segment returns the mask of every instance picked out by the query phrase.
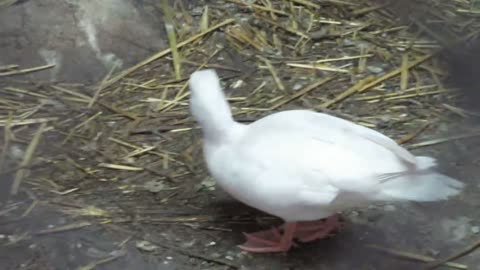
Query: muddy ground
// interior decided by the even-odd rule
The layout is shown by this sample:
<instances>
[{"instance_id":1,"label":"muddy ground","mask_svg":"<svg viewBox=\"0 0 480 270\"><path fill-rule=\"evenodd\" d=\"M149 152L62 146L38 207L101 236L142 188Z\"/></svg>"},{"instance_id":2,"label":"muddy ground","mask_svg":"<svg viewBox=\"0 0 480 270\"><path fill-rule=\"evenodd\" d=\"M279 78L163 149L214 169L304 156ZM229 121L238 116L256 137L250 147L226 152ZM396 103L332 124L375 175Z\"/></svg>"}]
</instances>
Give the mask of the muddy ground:
<instances>
[{"instance_id":1,"label":"muddy ground","mask_svg":"<svg viewBox=\"0 0 480 270\"><path fill-rule=\"evenodd\" d=\"M440 258L456 252L480 238L480 206L478 177L480 173L478 139L471 138L451 141L433 146L412 150L416 153L438 157L445 172L467 183L468 187L462 195L447 202L421 204L377 205L344 213L347 224L343 231L329 239L299 246L287 254L248 254L242 252L235 246L243 242L242 231L254 231L280 222L276 219L239 204L219 189L200 185L205 175L196 176L179 194L174 190L157 193L142 192L131 195L116 191L111 184L99 183L97 192L72 198L61 197L48 203L37 203L31 212L27 211L38 198L26 185L17 197L8 197L9 183L14 174L8 173L1 176L2 206L8 206L0 220L0 269L143 269L267 269L271 270L302 269L362 270L377 269L422 269L423 264L396 257L368 247L373 245ZM164 32L154 8L149 8L148 1L126 1L124 7L116 5L113 14L126 14L127 22L107 16L111 6L86 1L81 6L66 1L45 1L40 2L28 1L0 12L0 65L17 64L23 66L35 66L55 62L60 68L15 78L21 80L78 82L87 84L98 81L107 73L113 62L118 61L126 68L166 45ZM60 211L90 204L100 207L113 202L128 214L130 208L141 208L148 218L138 218L133 211L131 216L110 220L100 223L74 217ZM476 128L469 120L452 127L445 127L438 137L468 132ZM459 260L471 269L480 269L480 255L473 253ZM43 151L48 151L49 146L57 143L55 138L43 140ZM104 33L98 41L89 37L88 31ZM107 20L103 27L91 28L98 20ZM54 15L60 13L68 15L61 18ZM73 153L76 149L62 149Z\"/></svg>"},{"instance_id":2,"label":"muddy ground","mask_svg":"<svg viewBox=\"0 0 480 270\"><path fill-rule=\"evenodd\" d=\"M430 153L439 158L447 173L468 183L468 189L461 196L447 202L420 204L392 205L378 205L352 211L344 214L347 224L344 231L329 239L310 244L303 244L287 253L271 255L243 253L235 246L243 242L242 231L254 231L280 222L232 200L220 190L206 190L182 192L181 196L174 196L166 202L161 201L169 194L143 194L132 197L124 196L103 186L98 193L85 198L89 204L101 205L108 201L116 201L121 208L140 207L150 218L137 220L133 217L125 221L119 220L101 225L90 225L57 211L57 206L81 204L83 200L73 201L61 199L48 206L39 205L26 217L20 216L31 204L34 194L22 193L13 215L1 222L1 239L3 243L0 261L1 269L79 269L95 262L101 263L93 269L343 269L422 269L422 264L399 258L368 247L374 245L412 253L436 257L443 257L457 252L477 239L479 230L478 197L478 157L480 153L475 140L444 144L419 151L423 154ZM474 270L480 262L479 254L473 253L459 260ZM61 228L60 232L48 229Z\"/></svg>"}]
</instances>

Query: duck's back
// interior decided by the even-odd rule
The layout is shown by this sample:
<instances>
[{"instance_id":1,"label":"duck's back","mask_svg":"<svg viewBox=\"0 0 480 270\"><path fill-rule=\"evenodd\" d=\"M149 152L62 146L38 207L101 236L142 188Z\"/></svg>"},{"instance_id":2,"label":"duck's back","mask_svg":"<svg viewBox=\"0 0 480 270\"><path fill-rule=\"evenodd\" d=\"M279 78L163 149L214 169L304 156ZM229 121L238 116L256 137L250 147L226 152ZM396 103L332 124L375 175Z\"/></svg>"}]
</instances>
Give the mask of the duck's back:
<instances>
[{"instance_id":1,"label":"duck's back","mask_svg":"<svg viewBox=\"0 0 480 270\"><path fill-rule=\"evenodd\" d=\"M277 162L293 163L302 167L306 166L311 169L317 168L326 171L331 171L331 175L352 174L361 177L365 173L377 174L397 172L408 169L410 162L415 163L416 158L389 138L373 130L365 128L342 119L327 115L304 110L293 110L272 114L255 122L250 125L242 140L237 141L237 145L241 151L253 156L261 157Z\"/></svg>"}]
</instances>

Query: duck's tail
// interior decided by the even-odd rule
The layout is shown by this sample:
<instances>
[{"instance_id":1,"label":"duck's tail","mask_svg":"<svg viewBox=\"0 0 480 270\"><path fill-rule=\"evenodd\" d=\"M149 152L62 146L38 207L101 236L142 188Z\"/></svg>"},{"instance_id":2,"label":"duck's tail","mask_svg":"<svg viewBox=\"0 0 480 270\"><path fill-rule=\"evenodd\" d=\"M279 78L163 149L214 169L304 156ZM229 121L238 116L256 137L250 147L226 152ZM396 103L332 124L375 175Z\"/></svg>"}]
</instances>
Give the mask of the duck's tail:
<instances>
[{"instance_id":1,"label":"duck's tail","mask_svg":"<svg viewBox=\"0 0 480 270\"><path fill-rule=\"evenodd\" d=\"M460 193L463 189L465 185L457 180L434 171L433 168L436 164L436 160L430 157L423 157L419 156L417 159L417 168L413 171L397 174L385 175L381 185L380 196L384 199L406 201L414 201L423 202L445 200Z\"/></svg>"}]
</instances>

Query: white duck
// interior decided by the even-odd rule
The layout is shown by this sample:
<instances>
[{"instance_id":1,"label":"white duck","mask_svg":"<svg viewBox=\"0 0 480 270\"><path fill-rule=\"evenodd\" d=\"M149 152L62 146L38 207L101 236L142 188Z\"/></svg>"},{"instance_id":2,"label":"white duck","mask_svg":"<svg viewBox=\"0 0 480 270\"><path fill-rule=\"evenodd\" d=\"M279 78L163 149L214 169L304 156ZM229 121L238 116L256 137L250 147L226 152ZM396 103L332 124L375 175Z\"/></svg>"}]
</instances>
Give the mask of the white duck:
<instances>
[{"instance_id":1,"label":"white duck","mask_svg":"<svg viewBox=\"0 0 480 270\"><path fill-rule=\"evenodd\" d=\"M190 78L190 110L202 129L204 140L204 155L209 171L223 189L239 201L270 214L282 218L286 223L279 228L245 235L248 241L240 247L244 250L252 252L281 252L289 250L295 239L306 242L326 237L341 224L336 213L349 208L367 205L374 201L416 201L421 202L443 200L460 192L465 184L432 170L437 161L429 157L415 156L384 135L373 130L333 116L306 110L293 110L275 113L247 125L235 122L215 71L208 69L194 72Z\"/></svg>"}]
</instances>

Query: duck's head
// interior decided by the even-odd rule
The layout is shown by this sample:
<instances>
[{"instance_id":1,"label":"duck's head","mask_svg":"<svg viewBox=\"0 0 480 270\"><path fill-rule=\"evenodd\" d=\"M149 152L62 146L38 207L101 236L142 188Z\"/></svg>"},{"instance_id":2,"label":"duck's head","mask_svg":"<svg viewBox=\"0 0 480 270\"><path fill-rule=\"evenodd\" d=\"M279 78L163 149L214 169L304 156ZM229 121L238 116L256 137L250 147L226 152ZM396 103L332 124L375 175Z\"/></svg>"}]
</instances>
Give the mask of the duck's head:
<instances>
[{"instance_id":1,"label":"duck's head","mask_svg":"<svg viewBox=\"0 0 480 270\"><path fill-rule=\"evenodd\" d=\"M211 69L203 69L195 72L191 74L189 82L190 94L190 109L193 116L199 123L203 129L208 129L221 130L224 126L228 126L233 120L230 108L227 102L221 86L219 78L215 70Z\"/></svg>"}]
</instances>

